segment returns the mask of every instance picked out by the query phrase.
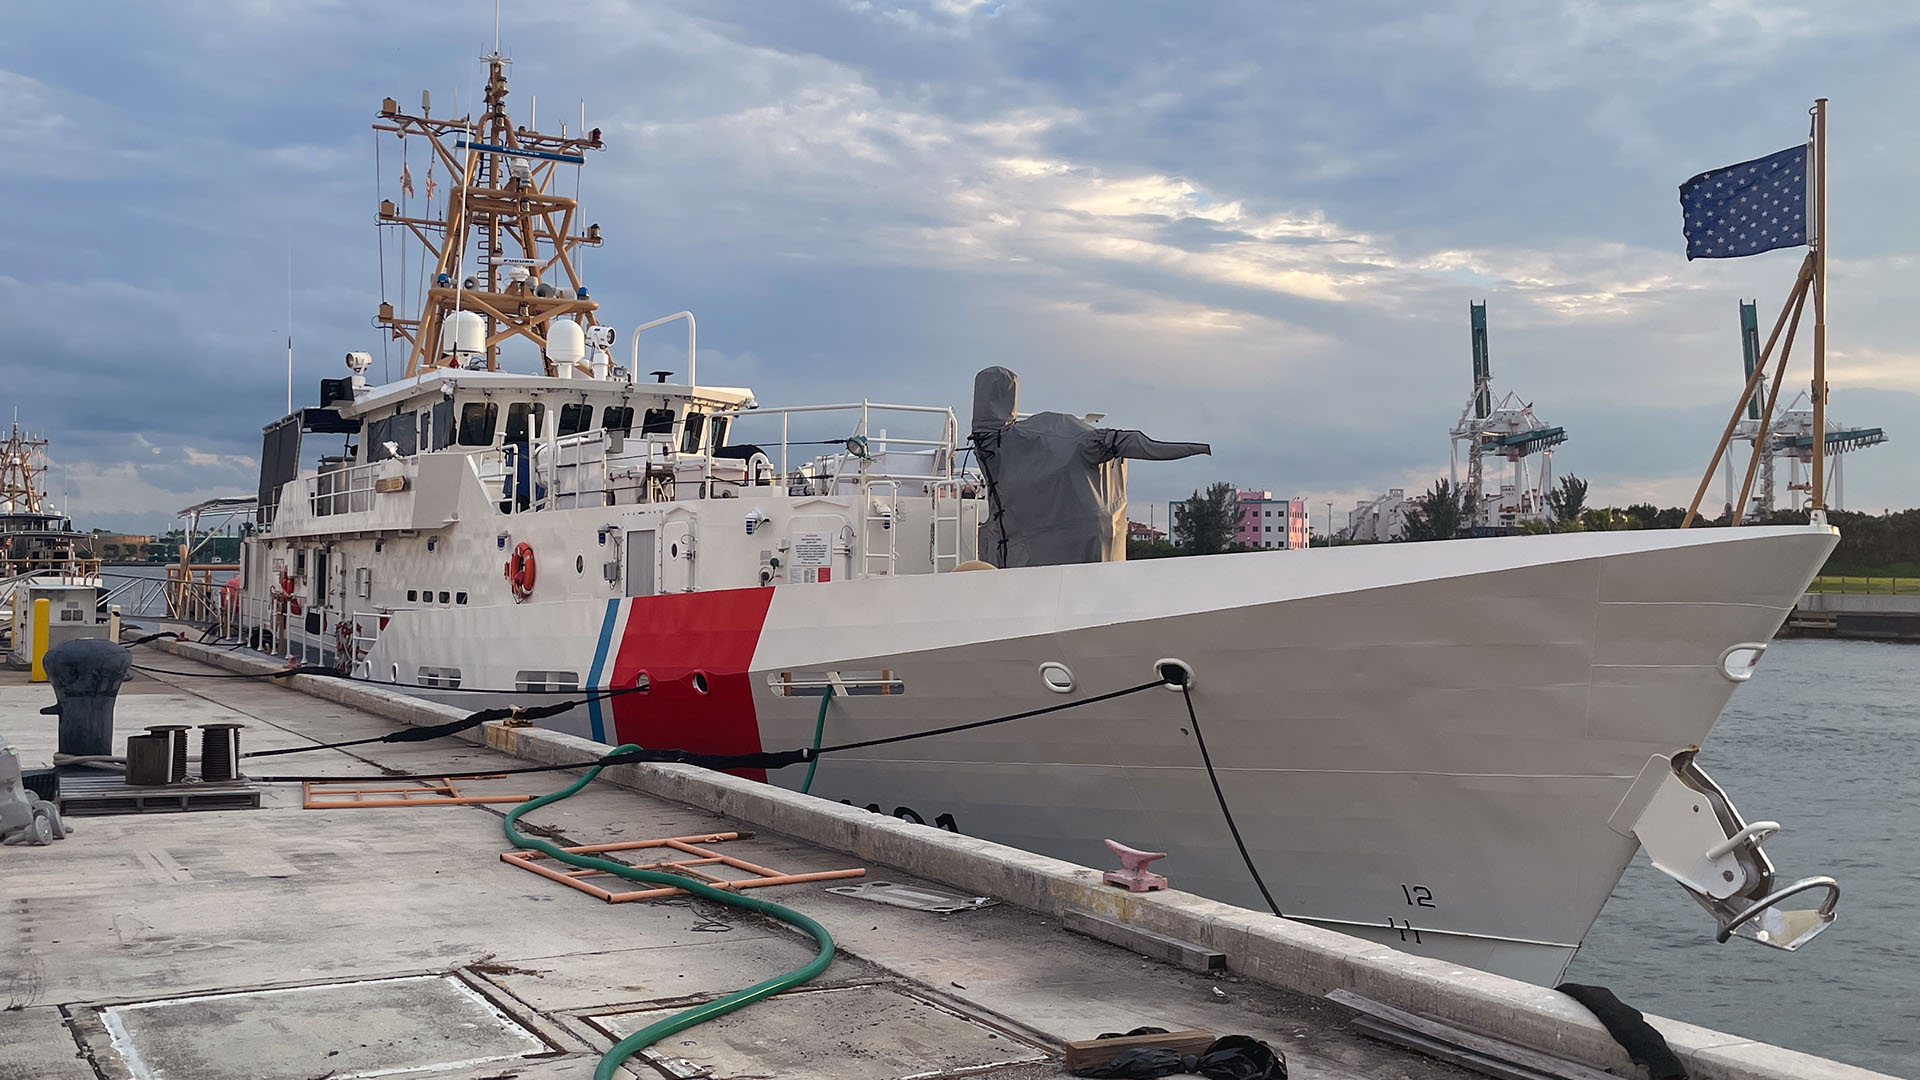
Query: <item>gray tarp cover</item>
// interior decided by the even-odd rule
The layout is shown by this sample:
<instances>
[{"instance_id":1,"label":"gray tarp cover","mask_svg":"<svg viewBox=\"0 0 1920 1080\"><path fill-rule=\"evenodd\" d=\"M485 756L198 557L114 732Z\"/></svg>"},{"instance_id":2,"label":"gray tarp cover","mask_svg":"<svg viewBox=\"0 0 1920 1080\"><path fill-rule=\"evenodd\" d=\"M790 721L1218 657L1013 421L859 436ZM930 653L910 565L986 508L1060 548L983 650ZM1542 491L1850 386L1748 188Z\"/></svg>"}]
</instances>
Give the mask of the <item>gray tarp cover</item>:
<instances>
[{"instance_id":1,"label":"gray tarp cover","mask_svg":"<svg viewBox=\"0 0 1920 1080\"><path fill-rule=\"evenodd\" d=\"M976 375L972 435L976 453L988 482L989 516L981 531L980 558L1000 568L1124 560L1127 514L1125 459L1172 460L1211 452L1207 443L1160 443L1138 431L1096 428L1077 417L1051 411L1016 420L1017 376L1004 367L991 367Z\"/></svg>"}]
</instances>

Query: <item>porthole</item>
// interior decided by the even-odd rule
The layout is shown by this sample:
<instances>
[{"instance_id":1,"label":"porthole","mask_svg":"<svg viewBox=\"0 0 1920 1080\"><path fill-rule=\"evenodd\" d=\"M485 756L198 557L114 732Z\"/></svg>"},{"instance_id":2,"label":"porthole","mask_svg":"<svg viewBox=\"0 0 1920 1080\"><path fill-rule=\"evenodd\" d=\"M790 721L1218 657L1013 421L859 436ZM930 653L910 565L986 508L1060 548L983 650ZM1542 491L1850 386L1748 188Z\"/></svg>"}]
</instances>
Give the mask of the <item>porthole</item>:
<instances>
[{"instance_id":1,"label":"porthole","mask_svg":"<svg viewBox=\"0 0 1920 1080\"><path fill-rule=\"evenodd\" d=\"M576 574L584 573L584 556L576 555Z\"/></svg>"},{"instance_id":2,"label":"porthole","mask_svg":"<svg viewBox=\"0 0 1920 1080\"><path fill-rule=\"evenodd\" d=\"M1049 661L1039 665L1039 671L1042 682L1049 691L1061 694L1071 693L1075 687L1074 677L1070 669L1061 662Z\"/></svg>"},{"instance_id":3,"label":"porthole","mask_svg":"<svg viewBox=\"0 0 1920 1080\"><path fill-rule=\"evenodd\" d=\"M697 694L706 695L709 691L708 681L705 673L696 671L692 675L690 681L692 687Z\"/></svg>"},{"instance_id":4,"label":"porthole","mask_svg":"<svg viewBox=\"0 0 1920 1080\"><path fill-rule=\"evenodd\" d=\"M1724 650L1720 657L1719 668L1722 675L1731 682L1739 683L1750 679L1757 664L1767 648L1765 643L1748 642L1734 645Z\"/></svg>"},{"instance_id":5,"label":"porthole","mask_svg":"<svg viewBox=\"0 0 1920 1080\"><path fill-rule=\"evenodd\" d=\"M1155 662L1155 671L1166 689L1172 692L1181 692L1194 686L1197 680L1193 668L1186 661L1176 658L1163 658Z\"/></svg>"}]
</instances>

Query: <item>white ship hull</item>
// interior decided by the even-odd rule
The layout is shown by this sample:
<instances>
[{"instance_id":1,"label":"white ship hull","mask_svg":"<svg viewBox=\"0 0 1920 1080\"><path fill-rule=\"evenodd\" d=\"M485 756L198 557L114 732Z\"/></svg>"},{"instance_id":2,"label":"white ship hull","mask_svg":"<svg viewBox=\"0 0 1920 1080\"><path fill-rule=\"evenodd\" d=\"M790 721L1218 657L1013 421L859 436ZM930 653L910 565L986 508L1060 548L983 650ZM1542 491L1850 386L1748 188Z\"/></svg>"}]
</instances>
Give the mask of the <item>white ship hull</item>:
<instances>
[{"instance_id":1,"label":"white ship hull","mask_svg":"<svg viewBox=\"0 0 1920 1080\"><path fill-rule=\"evenodd\" d=\"M1722 670L1728 648L1768 641L1835 542L1831 529L1811 527L1578 534L893 577L640 597L395 612L366 658L374 675L456 670L465 687L525 686L529 672L583 673L586 686L620 688L646 673L648 689L549 722L598 740L721 753L808 746L823 698L806 690L832 672L862 688L827 704L825 743L859 741L1053 705L1149 681L1160 658L1181 658L1197 673L1191 700L1251 856L1285 914L1451 961L1547 984L1560 976L1637 847L1606 822L1647 760L1703 741L1737 683ZM822 758L811 792L1094 866L1110 863L1102 838L1171 854L1162 867L1177 887L1251 907L1265 907L1219 813L1180 694L1159 689L1027 720ZM1052 660L1072 671L1072 694L1047 689L1038 666ZM804 767L767 778L798 788Z\"/></svg>"}]
</instances>

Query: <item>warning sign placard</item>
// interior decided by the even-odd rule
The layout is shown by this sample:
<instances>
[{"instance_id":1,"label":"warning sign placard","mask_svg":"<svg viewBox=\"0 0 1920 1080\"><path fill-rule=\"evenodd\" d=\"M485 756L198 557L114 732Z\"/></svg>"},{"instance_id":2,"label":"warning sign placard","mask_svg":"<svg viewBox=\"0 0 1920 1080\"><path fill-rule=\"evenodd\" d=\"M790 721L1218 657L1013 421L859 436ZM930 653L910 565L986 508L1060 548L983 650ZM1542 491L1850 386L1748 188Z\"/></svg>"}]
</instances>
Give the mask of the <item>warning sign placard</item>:
<instances>
[{"instance_id":1,"label":"warning sign placard","mask_svg":"<svg viewBox=\"0 0 1920 1080\"><path fill-rule=\"evenodd\" d=\"M825 531L795 531L792 536L790 555L790 570L789 581L799 583L818 583L831 581L832 549L832 533Z\"/></svg>"}]
</instances>

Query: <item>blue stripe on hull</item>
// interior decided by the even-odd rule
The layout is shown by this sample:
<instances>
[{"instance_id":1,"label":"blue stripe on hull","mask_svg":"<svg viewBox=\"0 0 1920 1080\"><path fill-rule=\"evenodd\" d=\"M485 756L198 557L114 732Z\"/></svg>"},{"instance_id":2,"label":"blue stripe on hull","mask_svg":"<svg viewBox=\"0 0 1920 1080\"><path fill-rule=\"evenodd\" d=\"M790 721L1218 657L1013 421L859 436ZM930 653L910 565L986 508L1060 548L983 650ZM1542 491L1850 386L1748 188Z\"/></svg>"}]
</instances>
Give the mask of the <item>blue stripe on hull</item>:
<instances>
[{"instance_id":1,"label":"blue stripe on hull","mask_svg":"<svg viewBox=\"0 0 1920 1080\"><path fill-rule=\"evenodd\" d=\"M619 608L620 600L608 600L595 654L586 684L589 690L601 689L601 675L607 659ZM598 742L607 743L600 701L598 697L589 700L588 707L591 729L591 737Z\"/></svg>"}]
</instances>

